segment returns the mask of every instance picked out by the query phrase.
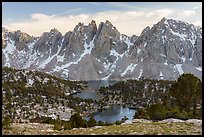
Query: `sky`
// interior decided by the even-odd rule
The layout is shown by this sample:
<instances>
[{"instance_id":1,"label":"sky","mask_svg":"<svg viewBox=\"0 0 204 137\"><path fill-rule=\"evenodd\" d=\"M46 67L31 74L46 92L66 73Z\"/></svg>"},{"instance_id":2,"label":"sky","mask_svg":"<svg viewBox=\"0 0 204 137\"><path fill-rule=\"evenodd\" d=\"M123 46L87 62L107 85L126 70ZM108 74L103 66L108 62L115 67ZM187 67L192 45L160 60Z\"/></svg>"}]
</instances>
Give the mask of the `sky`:
<instances>
[{"instance_id":1,"label":"sky","mask_svg":"<svg viewBox=\"0 0 204 137\"><path fill-rule=\"evenodd\" d=\"M20 30L29 34L33 36L40 36L44 32L48 32L54 28L58 29L62 34L64 34L69 31L73 31L74 27L80 22L87 25L93 20L95 20L98 27L100 22L104 22L108 19L116 28L120 33L125 34L129 36L136 35L140 35L143 29L147 27L147 26L151 27L155 24L159 22L163 17L184 21L198 26L202 26L202 2L2 2L2 26L10 30Z\"/></svg>"}]
</instances>

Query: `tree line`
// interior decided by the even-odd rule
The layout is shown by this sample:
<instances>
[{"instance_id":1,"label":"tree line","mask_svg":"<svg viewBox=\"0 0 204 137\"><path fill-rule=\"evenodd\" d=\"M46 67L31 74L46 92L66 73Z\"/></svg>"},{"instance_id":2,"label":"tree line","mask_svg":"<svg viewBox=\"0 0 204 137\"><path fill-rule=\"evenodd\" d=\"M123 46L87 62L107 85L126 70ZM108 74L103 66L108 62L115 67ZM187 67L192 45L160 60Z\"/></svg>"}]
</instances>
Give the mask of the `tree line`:
<instances>
[{"instance_id":1,"label":"tree line","mask_svg":"<svg viewBox=\"0 0 204 137\"><path fill-rule=\"evenodd\" d=\"M188 119L193 118L202 119L202 84L201 80L192 74L188 73L181 75L173 84L170 89L168 93L162 100L160 103L156 103L151 105L147 105L144 107L137 110L135 114L134 118L142 118L154 120L160 120L168 118L176 118L185 120Z\"/></svg>"}]
</instances>

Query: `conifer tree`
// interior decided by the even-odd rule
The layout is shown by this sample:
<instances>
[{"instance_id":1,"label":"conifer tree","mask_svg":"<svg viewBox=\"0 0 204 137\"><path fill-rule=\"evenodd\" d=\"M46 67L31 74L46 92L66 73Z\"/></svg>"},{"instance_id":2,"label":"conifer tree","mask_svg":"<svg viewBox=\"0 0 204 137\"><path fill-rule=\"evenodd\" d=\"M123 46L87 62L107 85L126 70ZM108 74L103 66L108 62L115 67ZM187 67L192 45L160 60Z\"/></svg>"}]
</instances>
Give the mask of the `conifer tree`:
<instances>
[{"instance_id":1,"label":"conifer tree","mask_svg":"<svg viewBox=\"0 0 204 137\"><path fill-rule=\"evenodd\" d=\"M184 111L189 112L193 106L193 108L194 113L196 112L197 106L200 102L201 104L202 97L201 99L202 89L202 84L201 80L196 77L192 74L187 73L180 76L176 82L175 80L175 82L172 86L169 93L171 97L171 101L175 103L179 108L181 112Z\"/></svg>"},{"instance_id":2,"label":"conifer tree","mask_svg":"<svg viewBox=\"0 0 204 137\"><path fill-rule=\"evenodd\" d=\"M97 125L97 124L96 120L95 120L93 115L91 115L89 120L88 123L88 127L92 127Z\"/></svg>"},{"instance_id":3,"label":"conifer tree","mask_svg":"<svg viewBox=\"0 0 204 137\"><path fill-rule=\"evenodd\" d=\"M54 130L61 130L62 128L61 123L61 121L58 114L57 118L54 123Z\"/></svg>"},{"instance_id":4,"label":"conifer tree","mask_svg":"<svg viewBox=\"0 0 204 137\"><path fill-rule=\"evenodd\" d=\"M8 114L2 122L2 126L5 130L6 129L10 128L11 120L10 116Z\"/></svg>"},{"instance_id":5,"label":"conifer tree","mask_svg":"<svg viewBox=\"0 0 204 137\"><path fill-rule=\"evenodd\" d=\"M75 114L71 116L70 121L72 122L72 126L75 128L83 127L83 120L79 113L75 113Z\"/></svg>"}]
</instances>

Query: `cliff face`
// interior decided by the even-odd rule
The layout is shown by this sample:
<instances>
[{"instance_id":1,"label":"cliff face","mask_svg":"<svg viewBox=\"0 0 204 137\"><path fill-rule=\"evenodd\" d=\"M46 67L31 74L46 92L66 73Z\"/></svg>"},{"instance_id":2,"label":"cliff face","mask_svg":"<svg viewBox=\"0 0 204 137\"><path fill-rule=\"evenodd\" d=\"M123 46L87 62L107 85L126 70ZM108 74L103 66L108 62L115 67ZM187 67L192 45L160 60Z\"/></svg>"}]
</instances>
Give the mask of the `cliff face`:
<instances>
[{"instance_id":1,"label":"cliff face","mask_svg":"<svg viewBox=\"0 0 204 137\"><path fill-rule=\"evenodd\" d=\"M201 79L202 75L202 28L177 20L163 18L163 19L156 24L154 24L152 28L146 27L142 32L140 36L134 36L130 37L120 33L109 21L101 22L97 28L95 21L92 21L87 25L80 23L75 27L73 31L68 32L63 36L58 30L53 29L49 32L45 32L39 37L33 37L20 31L10 31L5 28L2 28L2 67L6 66L20 69L37 70L46 72L71 80L103 80L138 79L142 77L153 79L162 79L173 80L183 73L192 73Z\"/></svg>"}]
</instances>

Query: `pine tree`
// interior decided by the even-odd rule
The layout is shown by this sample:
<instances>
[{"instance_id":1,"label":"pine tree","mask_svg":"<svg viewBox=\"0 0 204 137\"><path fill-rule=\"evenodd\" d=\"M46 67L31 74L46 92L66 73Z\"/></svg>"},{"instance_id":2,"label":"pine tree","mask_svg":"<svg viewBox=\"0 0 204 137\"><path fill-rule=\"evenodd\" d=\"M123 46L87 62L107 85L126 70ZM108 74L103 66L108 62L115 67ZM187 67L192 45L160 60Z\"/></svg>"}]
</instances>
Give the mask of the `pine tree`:
<instances>
[{"instance_id":1,"label":"pine tree","mask_svg":"<svg viewBox=\"0 0 204 137\"><path fill-rule=\"evenodd\" d=\"M73 128L72 125L71 121L66 121L68 122L65 122L64 126L64 130L69 130Z\"/></svg>"},{"instance_id":2,"label":"pine tree","mask_svg":"<svg viewBox=\"0 0 204 137\"><path fill-rule=\"evenodd\" d=\"M97 123L93 116L94 115L91 115L89 120L88 123L88 127L92 127L97 125Z\"/></svg>"},{"instance_id":3,"label":"pine tree","mask_svg":"<svg viewBox=\"0 0 204 137\"><path fill-rule=\"evenodd\" d=\"M184 111L188 112L191 111L192 106L193 108L194 113L196 112L197 108L197 104L201 103L202 97L201 99L202 89L202 82L196 77L192 74L182 74L178 79L172 86L169 93L171 97L171 101L174 102L172 103L178 106L181 112Z\"/></svg>"},{"instance_id":4,"label":"pine tree","mask_svg":"<svg viewBox=\"0 0 204 137\"><path fill-rule=\"evenodd\" d=\"M149 119L149 117L145 109L146 108L139 108L135 113L134 118L137 119L142 119L140 118L145 119Z\"/></svg>"},{"instance_id":5,"label":"pine tree","mask_svg":"<svg viewBox=\"0 0 204 137\"><path fill-rule=\"evenodd\" d=\"M155 120L162 120L166 118L167 111L166 110L162 104L158 103L156 104L154 104L148 107L147 108L147 113L150 119Z\"/></svg>"},{"instance_id":6,"label":"pine tree","mask_svg":"<svg viewBox=\"0 0 204 137\"><path fill-rule=\"evenodd\" d=\"M83 127L86 128L88 127L87 122L87 120L83 119Z\"/></svg>"},{"instance_id":7,"label":"pine tree","mask_svg":"<svg viewBox=\"0 0 204 137\"><path fill-rule=\"evenodd\" d=\"M105 125L105 123L101 121L98 121L98 125L101 126Z\"/></svg>"},{"instance_id":8,"label":"pine tree","mask_svg":"<svg viewBox=\"0 0 204 137\"><path fill-rule=\"evenodd\" d=\"M61 123L61 121L58 114L57 118L54 123L54 130L61 130L62 128Z\"/></svg>"},{"instance_id":9,"label":"pine tree","mask_svg":"<svg viewBox=\"0 0 204 137\"><path fill-rule=\"evenodd\" d=\"M62 126L61 126L59 121L55 121L54 126L54 130L61 130L62 128Z\"/></svg>"},{"instance_id":10,"label":"pine tree","mask_svg":"<svg viewBox=\"0 0 204 137\"><path fill-rule=\"evenodd\" d=\"M83 120L79 113L75 113L75 114L71 116L70 121L72 122L72 126L75 128L83 127Z\"/></svg>"},{"instance_id":11,"label":"pine tree","mask_svg":"<svg viewBox=\"0 0 204 137\"><path fill-rule=\"evenodd\" d=\"M2 126L5 130L6 129L10 128L11 120L11 119L9 115L7 115L2 122Z\"/></svg>"}]
</instances>

